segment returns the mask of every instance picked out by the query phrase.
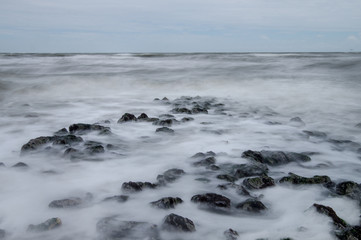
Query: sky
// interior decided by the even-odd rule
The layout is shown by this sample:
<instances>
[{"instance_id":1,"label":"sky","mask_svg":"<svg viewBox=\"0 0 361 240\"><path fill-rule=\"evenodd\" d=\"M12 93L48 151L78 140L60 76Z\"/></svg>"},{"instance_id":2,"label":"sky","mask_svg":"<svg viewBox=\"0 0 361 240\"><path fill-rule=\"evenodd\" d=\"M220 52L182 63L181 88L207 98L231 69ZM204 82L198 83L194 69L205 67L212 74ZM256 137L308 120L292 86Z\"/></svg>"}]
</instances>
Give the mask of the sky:
<instances>
[{"instance_id":1,"label":"sky","mask_svg":"<svg viewBox=\"0 0 361 240\"><path fill-rule=\"evenodd\" d=\"M204 52L336 52L361 51L361 0L59 0L0 0L0 52L90 52Z\"/></svg>"}]
</instances>

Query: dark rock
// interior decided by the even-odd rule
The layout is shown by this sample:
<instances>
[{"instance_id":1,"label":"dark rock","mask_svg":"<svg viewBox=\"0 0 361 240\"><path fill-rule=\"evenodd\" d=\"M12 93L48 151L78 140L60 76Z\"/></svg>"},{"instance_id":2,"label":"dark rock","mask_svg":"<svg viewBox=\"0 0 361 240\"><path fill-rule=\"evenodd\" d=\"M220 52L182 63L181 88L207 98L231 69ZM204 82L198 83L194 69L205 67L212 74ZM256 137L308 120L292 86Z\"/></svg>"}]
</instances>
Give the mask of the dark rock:
<instances>
[{"instance_id":1,"label":"dark rock","mask_svg":"<svg viewBox=\"0 0 361 240\"><path fill-rule=\"evenodd\" d=\"M157 201L151 202L150 204L155 207L163 209L166 209L175 208L176 205L184 202L183 201L181 198L176 197L176 198L171 197L167 197L165 198L160 199Z\"/></svg>"},{"instance_id":2,"label":"dark rock","mask_svg":"<svg viewBox=\"0 0 361 240\"><path fill-rule=\"evenodd\" d=\"M170 134L174 134L174 130L167 127L161 127L163 128L158 128L156 129L156 133L161 133Z\"/></svg>"},{"instance_id":3,"label":"dark rock","mask_svg":"<svg viewBox=\"0 0 361 240\"><path fill-rule=\"evenodd\" d=\"M100 125L95 124L91 124L77 123L78 124L73 124L70 126L69 127L69 132L72 134L85 134L93 131L97 131L101 134L107 134L111 133L109 127L105 127Z\"/></svg>"},{"instance_id":4,"label":"dark rock","mask_svg":"<svg viewBox=\"0 0 361 240\"><path fill-rule=\"evenodd\" d=\"M228 240L237 240L239 235L238 232L230 228L231 229L226 230L224 233L225 239Z\"/></svg>"},{"instance_id":5,"label":"dark rock","mask_svg":"<svg viewBox=\"0 0 361 240\"><path fill-rule=\"evenodd\" d=\"M137 192L141 191L146 188L151 189L153 189L157 187L157 185L149 182L135 182L129 181L131 182L124 182L122 185L122 190L125 192Z\"/></svg>"},{"instance_id":6,"label":"dark rock","mask_svg":"<svg viewBox=\"0 0 361 240\"><path fill-rule=\"evenodd\" d=\"M60 227L62 224L62 222L60 218L52 218L45 221L46 222L36 225L30 224L28 227L28 231L35 232L41 232L51 230Z\"/></svg>"},{"instance_id":7,"label":"dark rock","mask_svg":"<svg viewBox=\"0 0 361 240\"><path fill-rule=\"evenodd\" d=\"M21 149L21 153L25 153L25 152L37 150L47 144L51 143L54 139L54 137L48 136L44 136L40 137L37 138L33 139L32 139L27 143L23 145Z\"/></svg>"},{"instance_id":8,"label":"dark rock","mask_svg":"<svg viewBox=\"0 0 361 240\"><path fill-rule=\"evenodd\" d=\"M361 146L359 143L354 142L350 140L345 140L329 139L328 142L332 143L335 150L340 151L348 150L353 151L357 151Z\"/></svg>"},{"instance_id":9,"label":"dark rock","mask_svg":"<svg viewBox=\"0 0 361 240\"><path fill-rule=\"evenodd\" d=\"M185 117L181 119L181 122L187 122L192 121L195 119L193 118L189 117Z\"/></svg>"},{"instance_id":10,"label":"dark rock","mask_svg":"<svg viewBox=\"0 0 361 240\"><path fill-rule=\"evenodd\" d=\"M86 153L91 155L100 154L105 152L104 147L101 145L93 145L95 146L90 146L86 147L85 151Z\"/></svg>"},{"instance_id":11,"label":"dark rock","mask_svg":"<svg viewBox=\"0 0 361 240\"><path fill-rule=\"evenodd\" d=\"M126 240L130 239L135 240L158 240L160 239L158 230L157 225L152 224L145 222L126 221L122 221L119 216L114 216L108 217L99 220L96 226L97 231L99 234L99 239L104 240L122 240L122 239Z\"/></svg>"},{"instance_id":12,"label":"dark rock","mask_svg":"<svg viewBox=\"0 0 361 240\"><path fill-rule=\"evenodd\" d=\"M331 218L334 224L337 228L342 229L346 228L348 225L343 219L339 218L335 212L331 207L317 204L313 204L313 205L319 213L323 214Z\"/></svg>"},{"instance_id":13,"label":"dark rock","mask_svg":"<svg viewBox=\"0 0 361 240\"><path fill-rule=\"evenodd\" d=\"M163 114L159 115L159 118L162 119L169 119L169 118L173 119L176 117L174 115L168 114Z\"/></svg>"},{"instance_id":14,"label":"dark rock","mask_svg":"<svg viewBox=\"0 0 361 240\"><path fill-rule=\"evenodd\" d=\"M310 178L302 177L297 175L293 173L289 173L289 176L281 178L280 183L288 182L289 183L298 185L301 184L326 184L332 181L331 180L328 176L319 176L317 175Z\"/></svg>"},{"instance_id":15,"label":"dark rock","mask_svg":"<svg viewBox=\"0 0 361 240\"><path fill-rule=\"evenodd\" d=\"M238 209L241 209L245 211L255 213L259 213L267 209L267 208L262 202L252 198L250 198L236 205L237 210Z\"/></svg>"},{"instance_id":16,"label":"dark rock","mask_svg":"<svg viewBox=\"0 0 361 240\"><path fill-rule=\"evenodd\" d=\"M192 232L196 231L195 226L192 220L183 217L172 213L166 216L162 225L162 229L169 231L180 232Z\"/></svg>"},{"instance_id":17,"label":"dark rock","mask_svg":"<svg viewBox=\"0 0 361 240\"><path fill-rule=\"evenodd\" d=\"M234 182L238 180L239 179L231 175L227 174L219 174L221 175L217 175L217 179L224 180L230 182Z\"/></svg>"},{"instance_id":18,"label":"dark rock","mask_svg":"<svg viewBox=\"0 0 361 240\"><path fill-rule=\"evenodd\" d=\"M250 178L246 178L243 182L244 186L245 186L249 189L261 189L273 186L275 185L274 180L274 179L268 176L264 175L264 176Z\"/></svg>"},{"instance_id":19,"label":"dark rock","mask_svg":"<svg viewBox=\"0 0 361 240\"><path fill-rule=\"evenodd\" d=\"M168 101L170 100L166 97L163 97L162 101Z\"/></svg>"},{"instance_id":20,"label":"dark rock","mask_svg":"<svg viewBox=\"0 0 361 240\"><path fill-rule=\"evenodd\" d=\"M166 185L164 184L169 183L173 182L179 178L186 173L183 171L185 170L174 168L166 171L162 174L157 176L157 180L160 185Z\"/></svg>"},{"instance_id":21,"label":"dark rock","mask_svg":"<svg viewBox=\"0 0 361 240\"><path fill-rule=\"evenodd\" d=\"M158 120L153 122L153 125L165 126L169 127L176 123L178 123L178 121L174 119L167 119L163 120Z\"/></svg>"},{"instance_id":22,"label":"dark rock","mask_svg":"<svg viewBox=\"0 0 361 240\"><path fill-rule=\"evenodd\" d=\"M161 99L157 98L154 98L153 102L154 101L159 101Z\"/></svg>"},{"instance_id":23,"label":"dark rock","mask_svg":"<svg viewBox=\"0 0 361 240\"><path fill-rule=\"evenodd\" d=\"M65 128L63 128L54 133L54 135L62 136L63 135L67 135L69 133L67 129Z\"/></svg>"},{"instance_id":24,"label":"dark rock","mask_svg":"<svg viewBox=\"0 0 361 240\"><path fill-rule=\"evenodd\" d=\"M207 178L197 178L193 180L201 182L203 183L207 183L211 182L211 180Z\"/></svg>"},{"instance_id":25,"label":"dark rock","mask_svg":"<svg viewBox=\"0 0 361 240\"><path fill-rule=\"evenodd\" d=\"M208 157L204 159L196 162L194 163L193 164L193 165L198 167L199 166L209 166L216 163L216 159L213 157Z\"/></svg>"},{"instance_id":26,"label":"dark rock","mask_svg":"<svg viewBox=\"0 0 361 240\"><path fill-rule=\"evenodd\" d=\"M140 114L137 119L140 120L147 120L150 118L146 115L148 114L142 113L141 112L141 116Z\"/></svg>"},{"instance_id":27,"label":"dark rock","mask_svg":"<svg viewBox=\"0 0 361 240\"><path fill-rule=\"evenodd\" d=\"M220 165L220 168L228 175L237 180L241 178L255 176L260 176L268 173L268 169L266 165L258 163L254 163L256 164L224 164Z\"/></svg>"},{"instance_id":28,"label":"dark rock","mask_svg":"<svg viewBox=\"0 0 361 240\"><path fill-rule=\"evenodd\" d=\"M324 139L327 137L327 134L323 132L319 131L310 131L304 130L303 132L306 134L310 137L312 137Z\"/></svg>"},{"instance_id":29,"label":"dark rock","mask_svg":"<svg viewBox=\"0 0 361 240\"><path fill-rule=\"evenodd\" d=\"M213 171L217 171L220 170L220 167L216 165L212 164L212 165L206 167L206 169L209 169Z\"/></svg>"},{"instance_id":30,"label":"dark rock","mask_svg":"<svg viewBox=\"0 0 361 240\"><path fill-rule=\"evenodd\" d=\"M174 113L179 114L192 114L192 111L186 108L175 108L170 112Z\"/></svg>"},{"instance_id":31,"label":"dark rock","mask_svg":"<svg viewBox=\"0 0 361 240\"><path fill-rule=\"evenodd\" d=\"M299 117L294 117L290 119L291 124L297 126L304 126L305 124L303 120Z\"/></svg>"},{"instance_id":32,"label":"dark rock","mask_svg":"<svg viewBox=\"0 0 361 240\"><path fill-rule=\"evenodd\" d=\"M226 197L218 194L212 193L207 193L205 194L201 194L193 196L191 199L192 202L199 203L208 207L213 208L230 208L231 200Z\"/></svg>"},{"instance_id":33,"label":"dark rock","mask_svg":"<svg viewBox=\"0 0 361 240\"><path fill-rule=\"evenodd\" d=\"M129 198L129 196L123 195L116 195L114 196L105 198L103 201L115 201L121 203L126 202Z\"/></svg>"},{"instance_id":34,"label":"dark rock","mask_svg":"<svg viewBox=\"0 0 361 240\"><path fill-rule=\"evenodd\" d=\"M80 137L73 135L66 135L62 136L55 136L53 140L53 145L73 145L78 143L83 142L83 139Z\"/></svg>"},{"instance_id":35,"label":"dark rock","mask_svg":"<svg viewBox=\"0 0 361 240\"><path fill-rule=\"evenodd\" d=\"M192 156L191 158L200 158L213 157L217 155L214 153L215 152L209 151L205 153L199 152Z\"/></svg>"},{"instance_id":36,"label":"dark rock","mask_svg":"<svg viewBox=\"0 0 361 240\"><path fill-rule=\"evenodd\" d=\"M69 148L65 150L63 156L66 157L70 158L71 159L75 159L83 157L84 154L80 151L76 149L72 148Z\"/></svg>"},{"instance_id":37,"label":"dark rock","mask_svg":"<svg viewBox=\"0 0 361 240\"><path fill-rule=\"evenodd\" d=\"M83 202L82 198L74 197L73 198L69 198L65 199L57 200L52 201L49 205L50 208L71 208L80 206Z\"/></svg>"},{"instance_id":38,"label":"dark rock","mask_svg":"<svg viewBox=\"0 0 361 240\"><path fill-rule=\"evenodd\" d=\"M137 121L137 117L136 119L135 115L129 113L125 113L118 121L117 123L122 123L132 121Z\"/></svg>"},{"instance_id":39,"label":"dark rock","mask_svg":"<svg viewBox=\"0 0 361 240\"><path fill-rule=\"evenodd\" d=\"M361 238L361 226L349 226L343 230L335 233L337 237L341 240L360 240Z\"/></svg>"},{"instance_id":40,"label":"dark rock","mask_svg":"<svg viewBox=\"0 0 361 240\"><path fill-rule=\"evenodd\" d=\"M254 161L258 162L272 166L276 166L286 164L292 162L306 162L311 160L312 159L308 156L303 154L291 152L273 151L267 151L263 150L259 152L257 151L248 150L248 151L243 152L242 157L254 160Z\"/></svg>"},{"instance_id":41,"label":"dark rock","mask_svg":"<svg viewBox=\"0 0 361 240\"><path fill-rule=\"evenodd\" d=\"M30 167L28 165L22 162L19 162L17 163L11 167L15 168L23 168L24 169Z\"/></svg>"},{"instance_id":42,"label":"dark rock","mask_svg":"<svg viewBox=\"0 0 361 240\"><path fill-rule=\"evenodd\" d=\"M342 182L337 184L336 187L336 193L339 195L346 196L352 199L357 200L361 200L361 185L355 182L351 181L345 181L347 182Z\"/></svg>"},{"instance_id":43,"label":"dark rock","mask_svg":"<svg viewBox=\"0 0 361 240\"><path fill-rule=\"evenodd\" d=\"M193 115L194 114L200 114L198 113L208 114L208 112L206 108L196 107L195 107L191 109Z\"/></svg>"}]
</instances>

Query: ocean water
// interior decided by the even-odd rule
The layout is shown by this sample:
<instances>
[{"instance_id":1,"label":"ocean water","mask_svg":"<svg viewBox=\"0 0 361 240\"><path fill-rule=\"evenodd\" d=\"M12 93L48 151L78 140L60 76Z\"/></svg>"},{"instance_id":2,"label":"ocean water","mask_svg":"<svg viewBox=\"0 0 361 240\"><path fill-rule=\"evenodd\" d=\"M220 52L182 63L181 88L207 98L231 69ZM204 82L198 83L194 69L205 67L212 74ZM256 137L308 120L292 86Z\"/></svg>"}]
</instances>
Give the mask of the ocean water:
<instances>
[{"instance_id":1,"label":"ocean water","mask_svg":"<svg viewBox=\"0 0 361 240\"><path fill-rule=\"evenodd\" d=\"M316 212L311 206L316 203L332 207L340 217L352 225L360 225L360 205L356 200L334 195L322 185L306 185L296 186L278 183L279 179L291 172L302 176L327 175L336 183L349 180L361 183L361 127L357 126L361 121L361 53L285 53L279 54L251 53L235 54L0 54L0 161L6 166L0 167L0 228L5 230L8 239L46 239L67 240L100 239L95 225L102 218L117 215L120 220L147 222L161 226L165 216L174 213L193 220L196 229L194 233L176 234L160 231L162 239L225 239L223 232L230 228L236 230L242 240L291 238L296 239L335 239L331 219ZM292 163L275 167L269 166L269 175L275 179L276 186L259 190L252 190L251 195L258 196L268 209L262 214L245 214L232 207L231 213L223 214L204 210L189 200L193 195L211 192L229 197L233 206L247 199L231 187L222 191L217 186L228 182L216 178L217 173L203 167L195 167L193 155L199 152L214 151L217 165L250 163L250 160L240 157L246 150L260 150L300 152L312 152L311 161L302 164ZM46 150L31 154L21 154L21 147L30 140L42 136L51 136L58 130L75 123L96 123L111 128L112 135L99 135L94 132L80 136L86 141L96 141L117 146L89 159L70 159L56 152ZM158 117L163 114L173 114L177 120L190 116L195 120L172 125L175 134L156 134L156 129L160 127L148 122L135 122L117 123L124 113L140 114L145 113L150 117ZM124 193L121 188L124 181L156 182L157 175L171 168L182 168L186 174L174 182L155 189L146 189L138 193ZM176 102L183 103L187 98L181 96L193 97L191 101L207 101L213 103L207 114L175 114L171 112ZM64 209L48 208L49 202L70 197L86 198L89 193L93 196L79 207ZM28 224L39 224L52 217L60 217L63 226L53 230L36 233L27 231ZM180 197L184 202L169 210L155 209L149 203L163 197ZM104 202L104 198L123 194L130 196L126 203ZM304 131L322 131L326 137L307 136ZM28 168L15 168L11 166L19 162L27 163ZM296 117L302 118L302 122L289 121ZM234 183L242 184L244 177ZM169 101L155 100L167 97ZM342 143L333 140L350 140ZM199 182L198 178L208 178Z\"/></svg>"}]
</instances>

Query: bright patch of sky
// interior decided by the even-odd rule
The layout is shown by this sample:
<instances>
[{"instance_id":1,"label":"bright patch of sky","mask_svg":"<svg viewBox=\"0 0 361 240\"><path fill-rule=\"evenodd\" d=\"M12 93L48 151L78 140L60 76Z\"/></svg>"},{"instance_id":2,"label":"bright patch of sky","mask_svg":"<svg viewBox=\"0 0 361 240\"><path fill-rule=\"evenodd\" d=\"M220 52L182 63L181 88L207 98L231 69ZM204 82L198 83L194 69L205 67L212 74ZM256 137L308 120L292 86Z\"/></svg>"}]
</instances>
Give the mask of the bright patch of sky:
<instances>
[{"instance_id":1,"label":"bright patch of sky","mask_svg":"<svg viewBox=\"0 0 361 240\"><path fill-rule=\"evenodd\" d=\"M361 0L355 0L250 0L111 0L0 0L0 52L254 52L337 51L361 51Z\"/></svg>"}]
</instances>

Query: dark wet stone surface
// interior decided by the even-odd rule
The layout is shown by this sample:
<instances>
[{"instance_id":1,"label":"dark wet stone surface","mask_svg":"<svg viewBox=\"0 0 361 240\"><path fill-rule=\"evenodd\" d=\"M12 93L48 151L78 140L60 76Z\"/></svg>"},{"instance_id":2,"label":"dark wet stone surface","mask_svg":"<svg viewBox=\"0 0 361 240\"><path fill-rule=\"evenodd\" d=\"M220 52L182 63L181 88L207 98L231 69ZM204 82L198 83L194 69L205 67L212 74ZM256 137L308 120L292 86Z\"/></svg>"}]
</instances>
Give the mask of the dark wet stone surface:
<instances>
[{"instance_id":1,"label":"dark wet stone surface","mask_svg":"<svg viewBox=\"0 0 361 240\"><path fill-rule=\"evenodd\" d=\"M62 222L60 218L51 218L42 223L36 225L30 224L28 227L28 231L35 232L42 232L54 229L60 227L62 224Z\"/></svg>"},{"instance_id":2,"label":"dark wet stone surface","mask_svg":"<svg viewBox=\"0 0 361 240\"><path fill-rule=\"evenodd\" d=\"M257 163L255 164L223 164L219 166L219 169L223 171L223 174L221 174L217 175L217 178L231 182L233 182L241 178L255 176L260 176L268 173L268 169L266 165Z\"/></svg>"},{"instance_id":3,"label":"dark wet stone surface","mask_svg":"<svg viewBox=\"0 0 361 240\"><path fill-rule=\"evenodd\" d=\"M180 122L174 119L165 119L163 120L158 120L153 122L153 125L163 126L168 127L173 126L171 125L176 124Z\"/></svg>"},{"instance_id":4,"label":"dark wet stone surface","mask_svg":"<svg viewBox=\"0 0 361 240\"><path fill-rule=\"evenodd\" d=\"M299 117L294 117L290 119L290 122L294 124L296 124L300 126L304 126L305 124L303 120Z\"/></svg>"},{"instance_id":5,"label":"dark wet stone surface","mask_svg":"<svg viewBox=\"0 0 361 240\"><path fill-rule=\"evenodd\" d=\"M136 118L139 120L148 120L149 118L147 114L143 113L142 113Z\"/></svg>"},{"instance_id":6,"label":"dark wet stone surface","mask_svg":"<svg viewBox=\"0 0 361 240\"><path fill-rule=\"evenodd\" d=\"M213 157L208 157L206 158L201 160L194 163L193 164L193 165L198 167L199 166L208 166L212 165L216 163L216 159Z\"/></svg>"},{"instance_id":7,"label":"dark wet stone surface","mask_svg":"<svg viewBox=\"0 0 361 240\"><path fill-rule=\"evenodd\" d=\"M81 137L73 135L69 134L71 135L57 136L54 137L53 145L72 145L77 144L83 142L83 139Z\"/></svg>"},{"instance_id":8,"label":"dark wet stone surface","mask_svg":"<svg viewBox=\"0 0 361 240\"><path fill-rule=\"evenodd\" d=\"M275 185L274 180L274 179L268 176L259 176L261 177L246 178L243 182L244 186L248 188L249 189L261 189L274 186Z\"/></svg>"},{"instance_id":9,"label":"dark wet stone surface","mask_svg":"<svg viewBox=\"0 0 361 240\"><path fill-rule=\"evenodd\" d=\"M338 183L336 186L336 193L339 195L346 196L352 199L361 201L361 185L355 182L351 181L346 181L344 182Z\"/></svg>"},{"instance_id":10,"label":"dark wet stone surface","mask_svg":"<svg viewBox=\"0 0 361 240\"><path fill-rule=\"evenodd\" d=\"M166 216L162 225L162 229L173 232L192 232L196 231L195 226L192 220L183 217L172 213Z\"/></svg>"},{"instance_id":11,"label":"dark wet stone surface","mask_svg":"<svg viewBox=\"0 0 361 240\"><path fill-rule=\"evenodd\" d=\"M194 195L191 199L192 202L199 203L202 205L204 205L211 208L229 208L231 207L231 203L230 199L224 196L218 194L212 193L205 193L207 194L202 194Z\"/></svg>"},{"instance_id":12,"label":"dark wet stone surface","mask_svg":"<svg viewBox=\"0 0 361 240\"><path fill-rule=\"evenodd\" d=\"M236 205L236 208L239 209L243 210L247 212L254 213L259 213L266 210L267 208L261 201L251 198L248 199Z\"/></svg>"},{"instance_id":13,"label":"dark wet stone surface","mask_svg":"<svg viewBox=\"0 0 361 240\"><path fill-rule=\"evenodd\" d=\"M126 202L129 198L129 196L123 195L117 195L109 197L108 197L103 200L104 201L115 201L121 203Z\"/></svg>"},{"instance_id":14,"label":"dark wet stone surface","mask_svg":"<svg viewBox=\"0 0 361 240\"><path fill-rule=\"evenodd\" d=\"M229 229L224 232L225 240L237 240L239 236L238 232L230 228L231 229Z\"/></svg>"},{"instance_id":15,"label":"dark wet stone surface","mask_svg":"<svg viewBox=\"0 0 361 240\"><path fill-rule=\"evenodd\" d=\"M272 166L277 166L290 163L291 162L307 162L311 160L312 159L308 156L300 153L291 152L273 151L267 151L263 150L259 152L257 151L248 150L248 151L243 152L242 157L245 158L251 159L257 162L265 164Z\"/></svg>"},{"instance_id":16,"label":"dark wet stone surface","mask_svg":"<svg viewBox=\"0 0 361 240\"><path fill-rule=\"evenodd\" d=\"M137 117L136 119L135 115L129 113L125 113L117 122L118 123L122 123L126 122L137 121Z\"/></svg>"},{"instance_id":17,"label":"dark wet stone surface","mask_svg":"<svg viewBox=\"0 0 361 240\"><path fill-rule=\"evenodd\" d=\"M295 174L293 173L289 173L289 176L281 178L280 181L280 183L288 182L289 183L297 185L304 184L326 184L331 182L331 179L327 176L319 176L317 175L310 178L303 177Z\"/></svg>"},{"instance_id":18,"label":"dark wet stone surface","mask_svg":"<svg viewBox=\"0 0 361 240\"><path fill-rule=\"evenodd\" d=\"M162 174L157 176L157 180L160 185L166 185L164 184L169 183L173 182L178 179L185 174L184 170L176 168L174 168L166 171Z\"/></svg>"},{"instance_id":19,"label":"dark wet stone surface","mask_svg":"<svg viewBox=\"0 0 361 240\"><path fill-rule=\"evenodd\" d=\"M73 198L68 198L59 200L55 200L50 203L49 206L51 208L72 208L80 206L83 202L84 201L80 198L76 197L71 197Z\"/></svg>"},{"instance_id":20,"label":"dark wet stone surface","mask_svg":"<svg viewBox=\"0 0 361 240\"><path fill-rule=\"evenodd\" d=\"M172 134L170 135L174 134L174 130L167 127L161 127L163 128L158 128L156 129L156 133L159 133Z\"/></svg>"},{"instance_id":21,"label":"dark wet stone surface","mask_svg":"<svg viewBox=\"0 0 361 240\"><path fill-rule=\"evenodd\" d=\"M337 216L336 212L335 212L331 207L318 204L317 205L316 203L312 205L316 208L317 212L318 212L331 218L334 224L337 228L346 228L348 225L344 220Z\"/></svg>"},{"instance_id":22,"label":"dark wet stone surface","mask_svg":"<svg viewBox=\"0 0 361 240\"><path fill-rule=\"evenodd\" d=\"M312 137L324 139L328 136L327 135L325 132L317 131L312 131L304 130L303 133L305 133L307 136Z\"/></svg>"},{"instance_id":23,"label":"dark wet stone surface","mask_svg":"<svg viewBox=\"0 0 361 240\"><path fill-rule=\"evenodd\" d=\"M181 119L181 122L187 122L192 121L195 119L193 118L189 117L185 117Z\"/></svg>"},{"instance_id":24,"label":"dark wet stone surface","mask_svg":"<svg viewBox=\"0 0 361 240\"><path fill-rule=\"evenodd\" d=\"M160 239L157 225L145 222L125 221L118 216L113 216L111 217L107 217L102 219L97 222L96 227L98 234L98 239L101 240L123 240L121 239L128 240L158 240Z\"/></svg>"},{"instance_id":25,"label":"dark wet stone surface","mask_svg":"<svg viewBox=\"0 0 361 240\"><path fill-rule=\"evenodd\" d=\"M50 136L43 136L33 139L29 140L29 142L23 145L21 149L21 152L24 153L24 152L37 150L41 147L47 144L52 142L54 139L54 137Z\"/></svg>"},{"instance_id":26,"label":"dark wet stone surface","mask_svg":"<svg viewBox=\"0 0 361 240\"><path fill-rule=\"evenodd\" d=\"M65 128L63 128L54 133L54 135L60 135L58 136L65 135L69 134L68 130Z\"/></svg>"},{"instance_id":27,"label":"dark wet stone surface","mask_svg":"<svg viewBox=\"0 0 361 240\"><path fill-rule=\"evenodd\" d=\"M215 157L216 155L214 152L210 151L209 151L205 153L199 152L192 156L191 158L204 158L211 157Z\"/></svg>"},{"instance_id":28,"label":"dark wet stone surface","mask_svg":"<svg viewBox=\"0 0 361 240\"><path fill-rule=\"evenodd\" d=\"M69 127L69 132L72 134L85 134L90 132L95 131L99 132L99 134L110 134L111 132L109 127L105 127L97 124L93 124L77 123L78 124L73 124L70 126Z\"/></svg>"},{"instance_id":29,"label":"dark wet stone surface","mask_svg":"<svg viewBox=\"0 0 361 240\"><path fill-rule=\"evenodd\" d=\"M155 207L163 209L171 209L175 208L176 205L183 203L183 200L181 198L175 197L176 198L170 197L166 197L150 203L153 207Z\"/></svg>"},{"instance_id":30,"label":"dark wet stone surface","mask_svg":"<svg viewBox=\"0 0 361 240\"><path fill-rule=\"evenodd\" d=\"M189 109L184 107L182 108L175 108L171 110L172 113L181 114L192 114L192 111Z\"/></svg>"},{"instance_id":31,"label":"dark wet stone surface","mask_svg":"<svg viewBox=\"0 0 361 240\"><path fill-rule=\"evenodd\" d=\"M149 182L135 182L129 181L131 182L124 182L122 185L122 191L131 193L133 192L137 192L141 191L145 189L153 189L157 187L157 185Z\"/></svg>"},{"instance_id":32,"label":"dark wet stone surface","mask_svg":"<svg viewBox=\"0 0 361 240\"><path fill-rule=\"evenodd\" d=\"M361 146L361 144L355 142L350 140L331 139L330 139L327 141L333 145L333 149L339 151L343 151L347 150L352 151L357 151Z\"/></svg>"},{"instance_id":33,"label":"dark wet stone surface","mask_svg":"<svg viewBox=\"0 0 361 240\"><path fill-rule=\"evenodd\" d=\"M30 167L25 163L21 162L20 162L17 163L11 167L16 168L26 169Z\"/></svg>"}]
</instances>

